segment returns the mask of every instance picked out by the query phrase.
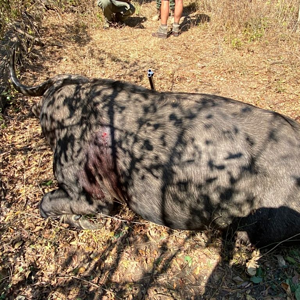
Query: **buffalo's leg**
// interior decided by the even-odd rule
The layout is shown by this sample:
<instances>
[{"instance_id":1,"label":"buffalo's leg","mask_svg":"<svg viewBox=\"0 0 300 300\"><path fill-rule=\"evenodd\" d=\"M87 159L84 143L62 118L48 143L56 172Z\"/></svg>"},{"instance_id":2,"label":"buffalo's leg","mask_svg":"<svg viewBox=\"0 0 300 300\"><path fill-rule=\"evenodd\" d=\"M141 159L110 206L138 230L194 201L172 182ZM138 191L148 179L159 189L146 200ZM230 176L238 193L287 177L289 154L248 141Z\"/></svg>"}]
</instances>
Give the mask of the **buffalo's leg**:
<instances>
[{"instance_id":1,"label":"buffalo's leg","mask_svg":"<svg viewBox=\"0 0 300 300\"><path fill-rule=\"evenodd\" d=\"M85 229L95 229L92 223L90 224L91 226L89 228L89 222L82 217L82 215L94 215L100 213L106 214L110 214L113 209L113 203L112 203L91 199L87 193L81 193L75 197L71 197L64 189L60 188L44 195L42 200L39 205L40 213L43 218L52 217L61 217L61 221L68 223L73 226Z\"/></svg>"}]
</instances>

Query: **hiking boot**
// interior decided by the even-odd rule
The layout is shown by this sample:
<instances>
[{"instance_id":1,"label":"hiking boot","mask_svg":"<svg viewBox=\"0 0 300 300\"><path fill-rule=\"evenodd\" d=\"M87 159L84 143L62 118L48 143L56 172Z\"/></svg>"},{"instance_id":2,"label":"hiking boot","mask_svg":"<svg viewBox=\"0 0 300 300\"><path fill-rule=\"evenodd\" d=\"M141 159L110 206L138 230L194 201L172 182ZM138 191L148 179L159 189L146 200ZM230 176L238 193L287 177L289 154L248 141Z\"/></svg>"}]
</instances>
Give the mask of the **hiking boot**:
<instances>
[{"instance_id":1,"label":"hiking boot","mask_svg":"<svg viewBox=\"0 0 300 300\"><path fill-rule=\"evenodd\" d=\"M180 33L179 31L175 32L177 31L172 31L171 34L172 36L177 37L181 34Z\"/></svg>"},{"instance_id":2,"label":"hiking boot","mask_svg":"<svg viewBox=\"0 0 300 300\"><path fill-rule=\"evenodd\" d=\"M176 23L173 23L172 31L171 35L175 36L173 37L178 37L180 33L179 27L180 25Z\"/></svg>"},{"instance_id":3,"label":"hiking boot","mask_svg":"<svg viewBox=\"0 0 300 300\"><path fill-rule=\"evenodd\" d=\"M152 34L153 37L161 38L166 39L168 35L168 26L166 25L160 25L157 32Z\"/></svg>"},{"instance_id":4,"label":"hiking boot","mask_svg":"<svg viewBox=\"0 0 300 300\"><path fill-rule=\"evenodd\" d=\"M167 33L157 32L153 33L152 34L153 38L154 37L166 39L168 35Z\"/></svg>"}]
</instances>

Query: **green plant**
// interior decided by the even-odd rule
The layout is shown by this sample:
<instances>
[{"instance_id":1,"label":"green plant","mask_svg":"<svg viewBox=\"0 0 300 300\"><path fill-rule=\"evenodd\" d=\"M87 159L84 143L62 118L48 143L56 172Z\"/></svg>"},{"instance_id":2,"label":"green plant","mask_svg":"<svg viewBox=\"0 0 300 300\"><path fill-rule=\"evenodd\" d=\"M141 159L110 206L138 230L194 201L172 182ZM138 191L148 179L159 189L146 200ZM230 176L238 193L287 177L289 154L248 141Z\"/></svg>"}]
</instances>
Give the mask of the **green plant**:
<instances>
[{"instance_id":1,"label":"green plant","mask_svg":"<svg viewBox=\"0 0 300 300\"><path fill-rule=\"evenodd\" d=\"M287 284L289 289L292 294L294 294L296 300L300 300L300 283L292 278L289 278L285 280L285 284Z\"/></svg>"},{"instance_id":2,"label":"green plant","mask_svg":"<svg viewBox=\"0 0 300 300\"><path fill-rule=\"evenodd\" d=\"M7 90L9 91L3 91L0 96L0 97L5 99L5 100L8 104L12 104L11 103L14 97L14 94L12 90Z\"/></svg>"},{"instance_id":3,"label":"green plant","mask_svg":"<svg viewBox=\"0 0 300 300\"><path fill-rule=\"evenodd\" d=\"M258 268L257 268L255 276L252 276L250 279L250 281L254 283L254 284L258 284L262 282L263 281L263 277L264 277L263 271L261 267L260 267Z\"/></svg>"},{"instance_id":4,"label":"green plant","mask_svg":"<svg viewBox=\"0 0 300 300\"><path fill-rule=\"evenodd\" d=\"M285 82L285 80L279 79L275 81L275 91L278 93L284 93L286 89L284 86Z\"/></svg>"},{"instance_id":5,"label":"green plant","mask_svg":"<svg viewBox=\"0 0 300 300\"><path fill-rule=\"evenodd\" d=\"M185 256L184 259L188 264L189 267L191 267L192 263L192 258L189 256Z\"/></svg>"},{"instance_id":6,"label":"green plant","mask_svg":"<svg viewBox=\"0 0 300 300\"><path fill-rule=\"evenodd\" d=\"M244 35L249 42L252 42L260 39L264 36L266 28L268 23L266 18L254 18L245 24L244 33L243 31Z\"/></svg>"},{"instance_id":7,"label":"green plant","mask_svg":"<svg viewBox=\"0 0 300 300\"><path fill-rule=\"evenodd\" d=\"M135 9L135 13L136 15L140 15L141 11L141 6L137 1L135 4L134 2Z\"/></svg>"},{"instance_id":8,"label":"green plant","mask_svg":"<svg viewBox=\"0 0 300 300\"><path fill-rule=\"evenodd\" d=\"M17 20L21 20L22 18L22 14L26 11L30 11L29 12L33 9L34 5L35 2L31 0L2 0L0 3L0 38L2 38L4 33L7 29L7 26Z\"/></svg>"},{"instance_id":9,"label":"green plant","mask_svg":"<svg viewBox=\"0 0 300 300\"><path fill-rule=\"evenodd\" d=\"M242 46L242 41L238 38L233 38L231 41L231 45L233 49L240 49Z\"/></svg>"}]
</instances>

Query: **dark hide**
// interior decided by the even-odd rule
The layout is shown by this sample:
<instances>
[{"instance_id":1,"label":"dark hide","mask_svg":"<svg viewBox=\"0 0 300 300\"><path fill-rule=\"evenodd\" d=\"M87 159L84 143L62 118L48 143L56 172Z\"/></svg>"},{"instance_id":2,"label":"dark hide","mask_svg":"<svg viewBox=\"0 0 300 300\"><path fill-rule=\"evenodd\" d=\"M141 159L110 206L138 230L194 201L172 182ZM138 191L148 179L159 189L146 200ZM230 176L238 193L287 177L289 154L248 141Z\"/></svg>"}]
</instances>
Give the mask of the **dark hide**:
<instances>
[{"instance_id":1,"label":"dark hide","mask_svg":"<svg viewBox=\"0 0 300 300\"><path fill-rule=\"evenodd\" d=\"M43 95L40 110L40 121L43 132L54 153L54 172L59 184L59 189L46 194L41 201L40 210L43 217L71 214L95 214L101 212L109 213L115 201L128 204L132 210L146 219L155 223L178 229L200 230L208 227L224 230L240 230L246 233L252 243L261 246L288 238L300 232L300 160L300 127L298 123L282 115L230 99L212 95L185 93L160 93L127 83L101 79L90 80L81 76L67 75L56 77L37 87L25 87L18 82L11 65L12 82L20 92L34 96Z\"/></svg>"}]
</instances>

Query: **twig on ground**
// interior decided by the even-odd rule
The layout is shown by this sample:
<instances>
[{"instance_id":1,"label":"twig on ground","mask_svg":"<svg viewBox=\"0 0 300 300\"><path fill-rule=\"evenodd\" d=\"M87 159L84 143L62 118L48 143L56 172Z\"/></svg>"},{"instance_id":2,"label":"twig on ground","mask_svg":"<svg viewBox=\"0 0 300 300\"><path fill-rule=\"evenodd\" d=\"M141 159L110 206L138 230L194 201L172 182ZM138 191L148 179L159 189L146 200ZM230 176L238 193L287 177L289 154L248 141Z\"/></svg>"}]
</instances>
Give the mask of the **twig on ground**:
<instances>
[{"instance_id":1,"label":"twig on ground","mask_svg":"<svg viewBox=\"0 0 300 300\"><path fill-rule=\"evenodd\" d=\"M14 26L13 28L15 32L16 31L18 33L23 35L27 38L31 40L35 43L40 46L44 46L44 43L38 38L34 37L30 35L24 31Z\"/></svg>"},{"instance_id":2,"label":"twig on ground","mask_svg":"<svg viewBox=\"0 0 300 300\"><path fill-rule=\"evenodd\" d=\"M299 233L295 235L282 241L277 243L275 246L265 253L258 258L263 258L261 257L265 256L274 250L282 244L289 241L298 236L300 236L300 233ZM263 247L261 248L264 248L269 247L267 246Z\"/></svg>"}]
</instances>

